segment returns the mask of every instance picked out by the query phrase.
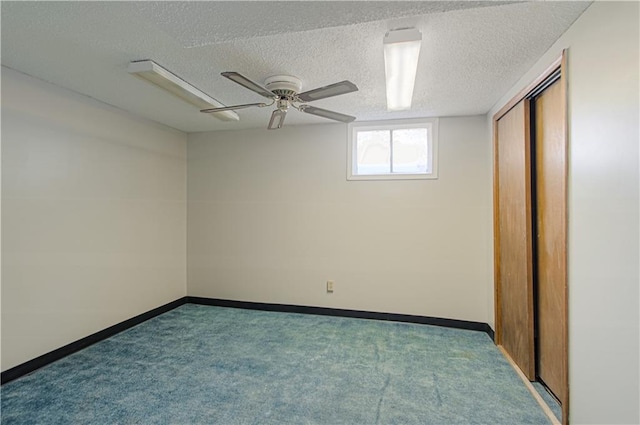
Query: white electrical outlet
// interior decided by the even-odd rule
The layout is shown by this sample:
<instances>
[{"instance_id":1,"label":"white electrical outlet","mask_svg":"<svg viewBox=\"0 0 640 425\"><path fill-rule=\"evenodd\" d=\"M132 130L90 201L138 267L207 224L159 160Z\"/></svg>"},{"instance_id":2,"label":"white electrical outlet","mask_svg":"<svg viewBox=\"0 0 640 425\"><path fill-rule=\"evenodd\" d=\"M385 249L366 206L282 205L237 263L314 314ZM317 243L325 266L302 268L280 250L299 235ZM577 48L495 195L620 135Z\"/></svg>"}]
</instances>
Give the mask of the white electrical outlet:
<instances>
[{"instance_id":1,"label":"white electrical outlet","mask_svg":"<svg viewBox=\"0 0 640 425\"><path fill-rule=\"evenodd\" d=\"M326 289L327 293L333 293L334 291L334 281L330 280L326 282Z\"/></svg>"}]
</instances>

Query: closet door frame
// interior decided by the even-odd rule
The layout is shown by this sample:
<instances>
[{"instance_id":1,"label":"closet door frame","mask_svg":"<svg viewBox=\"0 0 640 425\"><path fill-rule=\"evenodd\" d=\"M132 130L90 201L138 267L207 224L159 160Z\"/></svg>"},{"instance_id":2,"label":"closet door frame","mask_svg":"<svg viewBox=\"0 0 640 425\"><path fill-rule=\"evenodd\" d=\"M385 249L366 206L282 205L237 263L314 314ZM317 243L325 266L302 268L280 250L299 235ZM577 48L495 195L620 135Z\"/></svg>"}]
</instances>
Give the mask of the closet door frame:
<instances>
[{"instance_id":1,"label":"closet door frame","mask_svg":"<svg viewBox=\"0 0 640 425\"><path fill-rule=\"evenodd\" d=\"M567 98L568 79L567 66L567 53L566 48L557 59L539 76L514 97L493 116L494 177L493 182L494 254L494 295L495 341L496 345L501 346L502 338L501 290L500 263L500 257L501 253L499 243L500 238L499 217L498 213L499 205L498 155L498 120L508 113L511 109L522 101L527 102L533 93L537 92L553 74L560 70L560 81L562 93L562 109L564 125L565 155L565 165L563 187L566 196L568 187L567 181L569 156L568 151L569 136L568 131ZM568 280L565 272L564 293L564 319L561 332L564 338L564 346L562 362L564 366L564 374L563 378L565 386L564 394L558 395L562 406L562 424L569 424L569 410L568 325ZM565 217L565 271L567 268L567 217ZM568 208L564 209L568 216ZM567 206L567 198L564 205Z\"/></svg>"}]
</instances>

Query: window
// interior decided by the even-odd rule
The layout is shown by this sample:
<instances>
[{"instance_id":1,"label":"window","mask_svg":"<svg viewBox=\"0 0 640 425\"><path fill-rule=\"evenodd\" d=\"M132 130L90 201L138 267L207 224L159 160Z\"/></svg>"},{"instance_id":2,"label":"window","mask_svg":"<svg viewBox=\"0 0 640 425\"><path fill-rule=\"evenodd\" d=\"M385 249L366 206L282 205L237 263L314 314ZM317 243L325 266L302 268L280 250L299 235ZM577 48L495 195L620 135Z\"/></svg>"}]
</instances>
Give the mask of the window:
<instances>
[{"instance_id":1,"label":"window","mask_svg":"<svg viewBox=\"0 0 640 425\"><path fill-rule=\"evenodd\" d=\"M368 122L353 123L349 125L348 162L348 180L380 180L403 179L437 179L437 149L438 119L415 119L413 120Z\"/></svg>"}]
</instances>

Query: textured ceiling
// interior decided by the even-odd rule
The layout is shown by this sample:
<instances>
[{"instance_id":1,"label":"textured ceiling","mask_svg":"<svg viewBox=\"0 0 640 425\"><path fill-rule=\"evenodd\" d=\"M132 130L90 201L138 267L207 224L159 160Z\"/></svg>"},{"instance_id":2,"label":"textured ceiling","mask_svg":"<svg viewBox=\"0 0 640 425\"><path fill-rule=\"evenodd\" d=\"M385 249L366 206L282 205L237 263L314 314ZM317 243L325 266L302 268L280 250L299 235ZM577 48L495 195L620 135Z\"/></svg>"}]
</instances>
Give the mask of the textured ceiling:
<instances>
[{"instance_id":1,"label":"textured ceiling","mask_svg":"<svg viewBox=\"0 0 640 425\"><path fill-rule=\"evenodd\" d=\"M217 2L214 6L206 2L139 2L138 8L150 22L154 23L181 43L183 47L196 47L223 42L286 33L307 31L315 29L336 27L374 21L444 12L452 10L487 6L510 2L465 1L399 2L371 2L367 4L356 1L338 1L328 2L310 1L286 2L261 1L256 2ZM221 20L220 16L241 17L241 22L236 19Z\"/></svg>"},{"instance_id":2,"label":"textured ceiling","mask_svg":"<svg viewBox=\"0 0 640 425\"><path fill-rule=\"evenodd\" d=\"M359 86L359 92L313 102L316 106L354 115L360 120L484 114L550 46L588 6L590 2L493 2L471 1L428 2L268 2L1 2L2 64L6 66L86 95L125 110L187 132L265 127L271 111L264 109L239 110L240 122L223 122L199 113L196 108L127 73L126 68L130 60L152 59L226 105L264 101L261 97L220 76L221 71L237 71L258 82L273 74L292 74L303 80L303 91L347 79ZM408 26L417 27L424 34L412 110L392 113L386 111L382 38L388 30ZM324 123L329 121L293 110L288 115L286 124Z\"/></svg>"}]
</instances>

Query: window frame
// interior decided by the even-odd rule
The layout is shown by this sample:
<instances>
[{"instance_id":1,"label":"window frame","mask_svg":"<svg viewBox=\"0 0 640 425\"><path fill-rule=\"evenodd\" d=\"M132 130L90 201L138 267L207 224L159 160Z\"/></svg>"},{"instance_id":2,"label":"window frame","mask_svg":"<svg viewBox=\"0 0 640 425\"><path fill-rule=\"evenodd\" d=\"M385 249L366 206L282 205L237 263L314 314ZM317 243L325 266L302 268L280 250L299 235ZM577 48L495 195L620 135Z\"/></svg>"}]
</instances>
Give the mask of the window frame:
<instances>
[{"instance_id":1,"label":"window frame","mask_svg":"<svg viewBox=\"0 0 640 425\"><path fill-rule=\"evenodd\" d=\"M353 122L348 125L347 168L347 180L426 180L438 178L438 130L439 118L417 118L415 119L391 120L360 122ZM427 143L428 157L431 163L430 172L426 173L396 173L374 174L354 174L356 167L357 132L362 131L366 131L411 129L414 128L427 128ZM389 149L393 150L392 143Z\"/></svg>"}]
</instances>

